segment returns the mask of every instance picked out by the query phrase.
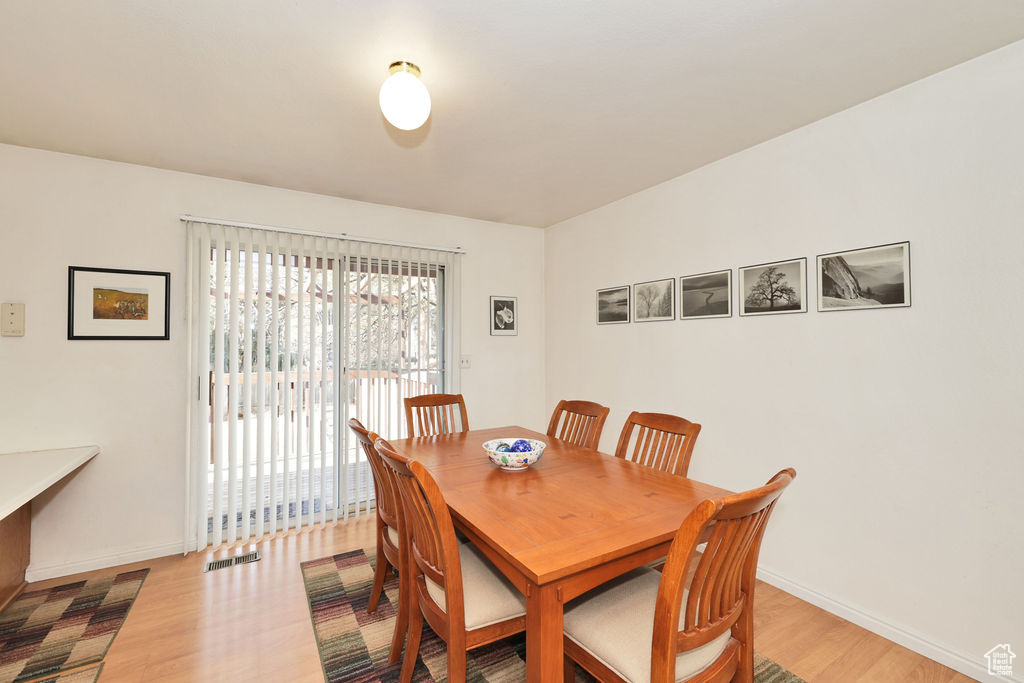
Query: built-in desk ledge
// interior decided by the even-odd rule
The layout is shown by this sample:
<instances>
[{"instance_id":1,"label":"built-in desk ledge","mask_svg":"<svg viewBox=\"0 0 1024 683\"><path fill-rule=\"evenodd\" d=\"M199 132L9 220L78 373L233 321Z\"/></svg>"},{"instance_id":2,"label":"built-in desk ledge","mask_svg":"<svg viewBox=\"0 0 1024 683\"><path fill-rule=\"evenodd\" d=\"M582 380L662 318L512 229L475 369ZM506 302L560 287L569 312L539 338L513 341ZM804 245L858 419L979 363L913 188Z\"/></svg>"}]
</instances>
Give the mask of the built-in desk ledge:
<instances>
[{"instance_id":1,"label":"built-in desk ledge","mask_svg":"<svg viewBox=\"0 0 1024 683\"><path fill-rule=\"evenodd\" d=\"M61 449L20 452L0 454L0 519L5 518L36 496L97 455L101 451L97 445Z\"/></svg>"},{"instance_id":2,"label":"built-in desk ledge","mask_svg":"<svg viewBox=\"0 0 1024 683\"><path fill-rule=\"evenodd\" d=\"M83 446L71 448L0 454L0 560L0 611L25 588L25 570L29 563L31 515L31 500L100 453L99 446Z\"/></svg>"}]
</instances>

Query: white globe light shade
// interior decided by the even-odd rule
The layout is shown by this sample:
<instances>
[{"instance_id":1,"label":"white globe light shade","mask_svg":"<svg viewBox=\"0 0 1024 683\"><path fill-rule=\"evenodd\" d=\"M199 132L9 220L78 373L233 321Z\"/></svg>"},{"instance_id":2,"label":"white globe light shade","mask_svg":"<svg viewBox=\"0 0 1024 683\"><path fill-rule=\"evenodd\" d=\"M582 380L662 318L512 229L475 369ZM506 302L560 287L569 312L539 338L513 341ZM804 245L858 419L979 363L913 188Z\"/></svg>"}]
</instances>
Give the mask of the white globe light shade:
<instances>
[{"instance_id":1,"label":"white globe light shade","mask_svg":"<svg viewBox=\"0 0 1024 683\"><path fill-rule=\"evenodd\" d=\"M414 75L406 71L397 71L389 76L381 86L379 94L380 108L386 119L395 127L404 130L413 130L423 125L429 116L431 107L430 95L423 83Z\"/></svg>"}]
</instances>

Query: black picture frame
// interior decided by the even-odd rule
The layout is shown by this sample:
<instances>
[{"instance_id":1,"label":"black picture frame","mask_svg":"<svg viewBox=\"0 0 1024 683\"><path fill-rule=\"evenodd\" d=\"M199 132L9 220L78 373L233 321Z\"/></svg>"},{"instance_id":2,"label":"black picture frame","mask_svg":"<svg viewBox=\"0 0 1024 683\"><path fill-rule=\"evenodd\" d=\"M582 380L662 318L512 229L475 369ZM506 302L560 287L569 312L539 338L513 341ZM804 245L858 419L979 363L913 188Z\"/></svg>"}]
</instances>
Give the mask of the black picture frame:
<instances>
[{"instance_id":1,"label":"black picture frame","mask_svg":"<svg viewBox=\"0 0 1024 683\"><path fill-rule=\"evenodd\" d=\"M489 302L490 334L494 336L518 336L518 298L513 296L490 296Z\"/></svg>"},{"instance_id":2,"label":"black picture frame","mask_svg":"<svg viewBox=\"0 0 1024 683\"><path fill-rule=\"evenodd\" d=\"M169 340L170 302L170 272L68 266L68 340Z\"/></svg>"},{"instance_id":3,"label":"black picture frame","mask_svg":"<svg viewBox=\"0 0 1024 683\"><path fill-rule=\"evenodd\" d=\"M727 269L679 277L679 319L686 320L724 318L732 317L732 269ZM687 301L696 298L697 302L687 306Z\"/></svg>"},{"instance_id":4,"label":"black picture frame","mask_svg":"<svg viewBox=\"0 0 1024 683\"><path fill-rule=\"evenodd\" d=\"M764 263L738 268L737 299L739 315L745 317L802 313L807 313L807 257ZM763 288L770 292L762 295L761 304L768 303L768 307L755 305L751 297L756 296L752 290L761 284L762 277L769 279L781 272L782 280ZM791 296L799 296L798 303L793 303ZM788 287L790 291L788 298L782 286ZM797 279L794 288L791 278ZM776 307L776 295L780 304ZM765 274L773 268L772 274Z\"/></svg>"},{"instance_id":5,"label":"black picture frame","mask_svg":"<svg viewBox=\"0 0 1024 683\"><path fill-rule=\"evenodd\" d=\"M817 311L824 312L889 308L905 308L911 306L910 241L904 241L818 255L816 259L817 277Z\"/></svg>"},{"instance_id":6,"label":"black picture frame","mask_svg":"<svg viewBox=\"0 0 1024 683\"><path fill-rule=\"evenodd\" d=\"M631 289L629 285L605 288L596 290L596 319L598 325L619 324L627 324L631 322ZM625 297L625 309L621 310L621 299L623 292Z\"/></svg>"},{"instance_id":7,"label":"black picture frame","mask_svg":"<svg viewBox=\"0 0 1024 683\"><path fill-rule=\"evenodd\" d=\"M675 293L676 289L676 277L632 284L633 322L644 322L671 321L676 319ZM651 306L656 306L657 310L652 313Z\"/></svg>"}]
</instances>

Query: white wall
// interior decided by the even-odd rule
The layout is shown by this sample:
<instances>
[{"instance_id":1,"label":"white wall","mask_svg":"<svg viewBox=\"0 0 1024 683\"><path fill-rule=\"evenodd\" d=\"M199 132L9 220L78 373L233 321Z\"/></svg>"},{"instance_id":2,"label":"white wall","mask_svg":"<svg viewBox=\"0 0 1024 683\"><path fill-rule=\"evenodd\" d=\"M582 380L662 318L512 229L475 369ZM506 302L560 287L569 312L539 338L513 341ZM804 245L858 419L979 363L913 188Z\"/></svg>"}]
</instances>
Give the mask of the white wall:
<instances>
[{"instance_id":1,"label":"white wall","mask_svg":"<svg viewBox=\"0 0 1024 683\"><path fill-rule=\"evenodd\" d=\"M24 338L0 338L0 453L98 443L103 453L60 487L36 499L33 512L30 580L181 551L185 507L185 230L177 218L181 213L445 246L464 247L462 354L471 356L472 368L461 373L472 427L518 424L541 429L547 424L543 403L543 232L536 229L427 213L0 144L0 301L25 302L27 332ZM70 265L171 271L171 341L67 341L67 270ZM521 333L516 337L491 337L488 331L490 294L519 296ZM491 392L494 377L510 378Z\"/></svg>"},{"instance_id":2,"label":"white wall","mask_svg":"<svg viewBox=\"0 0 1024 683\"><path fill-rule=\"evenodd\" d=\"M547 405L561 398L588 398L612 407L601 448L610 452L625 418L632 409L680 414L703 424L690 471L696 478L737 490L759 485L784 466L795 466L799 475L777 510L763 548L762 565L769 580L975 676L986 652L997 643L1024 643L1024 494L1024 450L1019 429L1024 401L1020 288L1024 235L1024 43L1018 43L552 228L546 232ZM596 326L595 289L804 256L809 258L809 292L815 292L814 255L905 240L911 240L912 308L818 313L812 297L808 314Z\"/></svg>"}]
</instances>

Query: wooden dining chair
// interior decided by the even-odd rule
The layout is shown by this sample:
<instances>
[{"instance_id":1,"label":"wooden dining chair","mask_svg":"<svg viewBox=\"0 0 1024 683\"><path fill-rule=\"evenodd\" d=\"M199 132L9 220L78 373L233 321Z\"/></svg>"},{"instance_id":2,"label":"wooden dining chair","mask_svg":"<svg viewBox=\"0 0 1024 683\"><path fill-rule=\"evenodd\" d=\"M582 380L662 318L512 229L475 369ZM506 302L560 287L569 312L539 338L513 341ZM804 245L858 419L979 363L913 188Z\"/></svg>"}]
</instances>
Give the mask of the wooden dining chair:
<instances>
[{"instance_id":1,"label":"wooden dining chair","mask_svg":"<svg viewBox=\"0 0 1024 683\"><path fill-rule=\"evenodd\" d=\"M677 416L658 413L642 413L634 411L627 419L620 434L615 453L616 457L623 458L667 472L686 477L695 442L702 426Z\"/></svg>"},{"instance_id":2,"label":"wooden dining chair","mask_svg":"<svg viewBox=\"0 0 1024 683\"><path fill-rule=\"evenodd\" d=\"M764 487L703 502L686 517L675 536L662 573L644 568L625 574L567 604L564 614L565 681L573 681L574 661L601 681L716 683L735 680L753 681L752 617L756 566L765 528L776 501L797 474L790 468L776 474ZM701 555L696 548L706 540L708 545Z\"/></svg>"},{"instance_id":3,"label":"wooden dining chair","mask_svg":"<svg viewBox=\"0 0 1024 683\"><path fill-rule=\"evenodd\" d=\"M408 527L405 537L409 539L404 589L411 588L410 624L401 674L402 683L411 681L417 659L424 620L447 645L448 681L465 682L467 651L523 631L526 627L525 604L522 594L471 544L458 544L448 507L436 482L423 465L399 455L384 439L378 439L375 445L385 465L391 469L403 507L402 524Z\"/></svg>"},{"instance_id":4,"label":"wooden dining chair","mask_svg":"<svg viewBox=\"0 0 1024 683\"><path fill-rule=\"evenodd\" d=\"M373 444L379 436L367 430L357 418L350 418L349 426L363 450L371 469L375 491L376 509L376 568L367 608L367 613L373 613L377 608L389 568L397 569L402 575L404 558L400 529L400 516L402 512L391 470L385 466ZM398 662L408 625L410 593L399 588L399 602L389 658L389 663Z\"/></svg>"},{"instance_id":5,"label":"wooden dining chair","mask_svg":"<svg viewBox=\"0 0 1024 683\"><path fill-rule=\"evenodd\" d=\"M426 394L404 399L408 429L410 437L435 435L468 431L468 415L462 394ZM458 416L458 426L457 424L456 407Z\"/></svg>"},{"instance_id":6,"label":"wooden dining chair","mask_svg":"<svg viewBox=\"0 0 1024 683\"><path fill-rule=\"evenodd\" d=\"M598 446L605 421L609 413L609 408L593 402L578 400L560 400L553 413L546 433L550 436L564 440L576 445L596 450Z\"/></svg>"}]
</instances>

